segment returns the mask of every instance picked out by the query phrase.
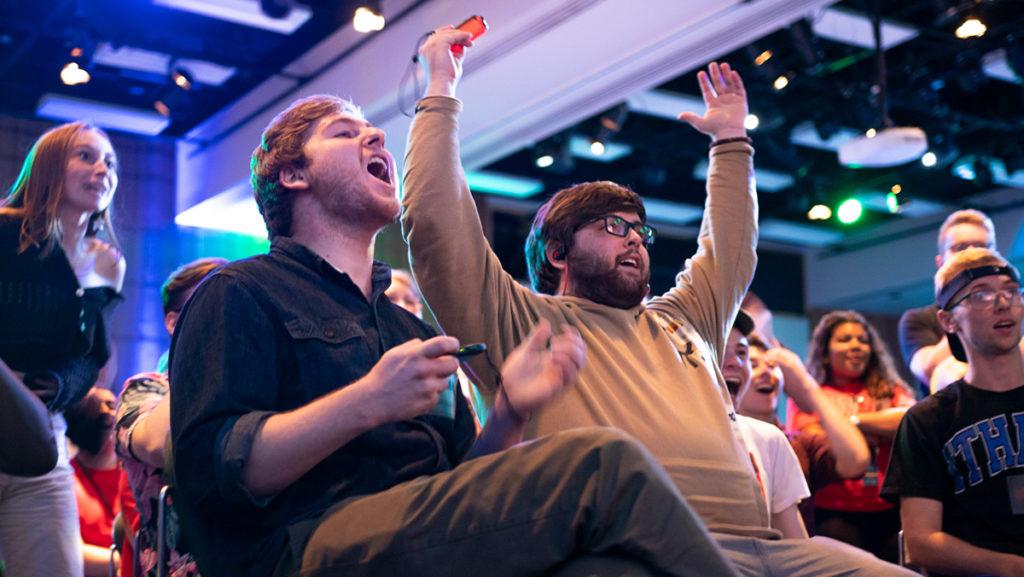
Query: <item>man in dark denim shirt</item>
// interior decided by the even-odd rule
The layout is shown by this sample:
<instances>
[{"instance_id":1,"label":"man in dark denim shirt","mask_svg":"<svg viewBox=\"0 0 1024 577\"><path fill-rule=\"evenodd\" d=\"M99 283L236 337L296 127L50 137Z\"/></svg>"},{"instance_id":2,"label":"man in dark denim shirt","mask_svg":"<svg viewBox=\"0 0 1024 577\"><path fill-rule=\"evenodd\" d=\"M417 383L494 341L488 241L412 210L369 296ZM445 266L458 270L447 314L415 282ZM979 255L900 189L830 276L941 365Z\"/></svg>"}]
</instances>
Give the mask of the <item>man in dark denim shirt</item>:
<instances>
[{"instance_id":1,"label":"man in dark denim shirt","mask_svg":"<svg viewBox=\"0 0 1024 577\"><path fill-rule=\"evenodd\" d=\"M314 96L296 102L271 122L253 156L253 186L272 240L271 253L228 265L206 279L181 314L171 349L172 431L177 493L175 505L205 577L245 575L521 575L546 573L572 559L578 565L612 552L631 574L734 575L698 519L648 452L620 433L599 429L560 433L514 449L532 412L574 382L585 353L581 337L570 330L557 334L544 322L507 358L501 369L503 380L487 425L476 440L466 403L455 389L457 339L442 336L382 296L391 281L389 268L371 259L376 232L398 218L393 159L383 147L385 137L350 104L332 96Z\"/></svg>"}]
</instances>

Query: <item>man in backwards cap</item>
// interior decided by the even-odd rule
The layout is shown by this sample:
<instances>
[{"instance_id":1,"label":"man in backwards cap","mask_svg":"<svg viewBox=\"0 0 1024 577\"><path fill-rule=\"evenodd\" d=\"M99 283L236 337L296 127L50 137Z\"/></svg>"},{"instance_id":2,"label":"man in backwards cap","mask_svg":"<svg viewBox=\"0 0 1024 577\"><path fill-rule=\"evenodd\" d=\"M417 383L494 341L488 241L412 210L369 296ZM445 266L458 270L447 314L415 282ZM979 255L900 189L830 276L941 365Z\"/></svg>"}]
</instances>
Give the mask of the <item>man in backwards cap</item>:
<instances>
[{"instance_id":1,"label":"man in backwards cap","mask_svg":"<svg viewBox=\"0 0 1024 577\"><path fill-rule=\"evenodd\" d=\"M987 248L969 248L956 254L941 267L935 278L939 321L946 332L953 356L969 364L965 377L913 406L902 420L894 445L893 456L882 494L890 500L900 499L902 523L911 562L927 570L932 577L944 575L994 575L1002 577L1024 575L1024 371L1024 363L1018 347L1024 310L1019 273L1002 256Z\"/></svg>"}]
</instances>

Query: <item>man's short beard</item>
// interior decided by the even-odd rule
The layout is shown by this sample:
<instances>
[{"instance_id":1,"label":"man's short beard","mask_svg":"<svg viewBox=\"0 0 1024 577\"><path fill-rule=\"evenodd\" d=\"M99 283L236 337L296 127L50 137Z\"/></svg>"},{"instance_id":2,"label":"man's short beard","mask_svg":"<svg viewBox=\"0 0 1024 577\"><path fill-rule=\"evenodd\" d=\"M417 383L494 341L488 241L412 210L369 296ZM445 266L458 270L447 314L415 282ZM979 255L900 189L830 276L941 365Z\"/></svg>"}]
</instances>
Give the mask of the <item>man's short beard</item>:
<instances>
[{"instance_id":1,"label":"man's short beard","mask_svg":"<svg viewBox=\"0 0 1024 577\"><path fill-rule=\"evenodd\" d=\"M334 218L346 224L357 224L361 226L372 226L376 228L382 228L397 221L400 214L400 205L396 200L392 211L386 211L384 198L374 196L370 193L359 188L358 184L350 183L345 183L341 188L329 189L323 186L317 188L318 191L329 190L327 194L321 194L320 202L324 210Z\"/></svg>"},{"instance_id":2,"label":"man's short beard","mask_svg":"<svg viewBox=\"0 0 1024 577\"><path fill-rule=\"evenodd\" d=\"M647 270L641 271L641 275L634 280L620 273L614 265L609 267L596 256L576 249L570 252L571 262L568 271L572 295L590 300L597 303L623 309L628 309L641 304L649 289L649 275Z\"/></svg>"}]
</instances>

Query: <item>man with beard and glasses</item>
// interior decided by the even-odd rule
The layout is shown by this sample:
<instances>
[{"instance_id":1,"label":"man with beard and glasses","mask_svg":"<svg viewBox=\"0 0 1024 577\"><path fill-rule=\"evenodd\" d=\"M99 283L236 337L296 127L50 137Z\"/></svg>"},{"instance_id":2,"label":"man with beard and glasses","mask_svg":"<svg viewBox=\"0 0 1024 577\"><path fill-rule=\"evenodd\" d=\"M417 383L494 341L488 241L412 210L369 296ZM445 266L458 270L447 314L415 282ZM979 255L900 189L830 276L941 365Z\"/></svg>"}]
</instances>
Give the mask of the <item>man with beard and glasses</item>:
<instances>
[{"instance_id":1,"label":"man with beard and glasses","mask_svg":"<svg viewBox=\"0 0 1024 577\"><path fill-rule=\"evenodd\" d=\"M451 45L467 43L470 34L444 27L435 31L421 47L420 58L429 69L427 96L419 102L410 135L405 167L403 229L409 244L413 271L428 303L444 330L466 342L486 342L489 351L471 363L480 385L491 392L501 385L497 367L539 321L577 328L586 343L589 357L576 386L534 413L525 428L528 438L593 424L616 427L637 438L652 452L714 535L741 575L911 575L847 549L826 548L805 539L780 540L780 533L770 527L768 508L736 430L734 409L718 366L737 310L753 274L756 260L757 206L753 183L752 149L742 122L748 111L741 77L727 65L712 64L697 77L707 108L704 116L685 112L680 118L711 137L707 203L696 252L676 279L676 287L642 305L649 288L649 250L657 232L647 222L642 198L632 190L611 182L588 182L559 191L539 209L525 248L534 293L508 275L487 242L459 161L458 117L463 104L454 97L466 52L452 54Z\"/></svg>"},{"instance_id":2,"label":"man with beard and glasses","mask_svg":"<svg viewBox=\"0 0 1024 577\"><path fill-rule=\"evenodd\" d=\"M955 359L967 364L967 375L912 406L900 422L881 496L899 504L909 561L925 570L930 577L988 575L999 577L1024 576L1024 364L1019 349L1024 318L1024 300L1018 271L999 254L987 248L971 247L950 255L934 277L937 317Z\"/></svg>"}]
</instances>

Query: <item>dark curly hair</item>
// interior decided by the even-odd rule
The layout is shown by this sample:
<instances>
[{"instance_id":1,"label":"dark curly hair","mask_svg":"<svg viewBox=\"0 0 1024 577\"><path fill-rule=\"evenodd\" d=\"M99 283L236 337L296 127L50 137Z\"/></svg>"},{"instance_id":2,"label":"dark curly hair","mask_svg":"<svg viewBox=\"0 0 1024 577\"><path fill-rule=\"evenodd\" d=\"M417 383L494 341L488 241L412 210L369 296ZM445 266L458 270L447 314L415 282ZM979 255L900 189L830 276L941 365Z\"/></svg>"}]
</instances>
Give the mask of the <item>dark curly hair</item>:
<instances>
[{"instance_id":1,"label":"dark curly hair","mask_svg":"<svg viewBox=\"0 0 1024 577\"><path fill-rule=\"evenodd\" d=\"M547 256L547 248L551 245L556 246L561 254L568 254L573 247L575 230L581 225L600 216L619 211L636 212L642 221L646 221L646 213L642 200L638 194L629 188L609 181L595 181L575 185L558 191L538 209L525 244L525 254L528 271L532 286L537 292L554 295L561 279L561 271L550 263Z\"/></svg>"},{"instance_id":2,"label":"dark curly hair","mask_svg":"<svg viewBox=\"0 0 1024 577\"><path fill-rule=\"evenodd\" d=\"M876 399L885 399L893 397L895 387L901 387L913 396L913 390L899 377L890 354L884 342L879 336L876 330L863 315L854 310L832 311L822 317L813 331L809 348L807 368L812 377L823 385L832 381L831 369L828 364L829 342L836 327L845 323L853 323L861 325L867 332L871 349L871 354L862 379L870 395Z\"/></svg>"}]
</instances>

